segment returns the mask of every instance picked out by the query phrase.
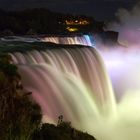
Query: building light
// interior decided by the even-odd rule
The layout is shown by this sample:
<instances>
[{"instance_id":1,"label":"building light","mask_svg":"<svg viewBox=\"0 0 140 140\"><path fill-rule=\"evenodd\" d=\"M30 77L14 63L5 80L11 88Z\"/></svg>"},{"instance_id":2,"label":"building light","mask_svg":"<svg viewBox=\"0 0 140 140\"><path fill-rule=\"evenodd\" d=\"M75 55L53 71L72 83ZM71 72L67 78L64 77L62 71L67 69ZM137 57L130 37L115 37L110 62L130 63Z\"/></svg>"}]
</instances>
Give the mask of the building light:
<instances>
[{"instance_id":1,"label":"building light","mask_svg":"<svg viewBox=\"0 0 140 140\"><path fill-rule=\"evenodd\" d=\"M78 28L67 27L66 29L70 32L74 32L78 31Z\"/></svg>"},{"instance_id":2,"label":"building light","mask_svg":"<svg viewBox=\"0 0 140 140\"><path fill-rule=\"evenodd\" d=\"M70 19L72 20L65 20L66 25L86 25L90 24L89 21L88 21L84 19L79 19L81 20L76 19L78 20L74 20Z\"/></svg>"}]
</instances>

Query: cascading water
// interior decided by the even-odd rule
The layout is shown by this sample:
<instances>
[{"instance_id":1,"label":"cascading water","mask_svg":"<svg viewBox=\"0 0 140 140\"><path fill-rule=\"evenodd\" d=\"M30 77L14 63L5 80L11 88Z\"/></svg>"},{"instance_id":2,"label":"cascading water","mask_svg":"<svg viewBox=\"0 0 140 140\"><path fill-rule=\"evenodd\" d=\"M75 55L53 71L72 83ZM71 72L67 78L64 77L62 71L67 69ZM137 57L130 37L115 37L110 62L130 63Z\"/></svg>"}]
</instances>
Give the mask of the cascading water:
<instances>
[{"instance_id":1,"label":"cascading water","mask_svg":"<svg viewBox=\"0 0 140 140\"><path fill-rule=\"evenodd\" d=\"M65 119L71 121L73 126L79 129L87 131L93 134L97 133L95 128L93 127L97 122L101 125L102 119L111 119L107 117L109 117L112 113L115 118L115 101L110 83L103 66L100 58L95 49L86 47L78 48L75 46L77 48L65 48L53 49L51 50L47 49L43 51L32 50L25 53L16 52L11 54L12 57L15 64L18 65L22 78L23 85L27 88L26 89L33 92L33 96L40 105L41 105L44 116L43 119L48 122L48 121L56 123L57 118L60 114L64 115Z\"/></svg>"},{"instance_id":2,"label":"cascading water","mask_svg":"<svg viewBox=\"0 0 140 140\"><path fill-rule=\"evenodd\" d=\"M52 42L58 44L75 44L86 45L95 47L95 39L94 41L93 36L88 35L84 35L82 36L78 36L64 37L45 37L40 39L44 42ZM91 38L93 39L90 39Z\"/></svg>"},{"instance_id":3,"label":"cascading water","mask_svg":"<svg viewBox=\"0 0 140 140\"><path fill-rule=\"evenodd\" d=\"M140 120L140 111L139 107L140 95L137 91L135 92L136 87L139 89L138 81L133 80L132 87L129 81L134 75L133 72L137 72L138 74L138 68L139 62L132 59L134 57L130 57L130 53L124 54L122 50L121 51L122 55L117 55L121 53L119 52L102 52L103 58L108 70L112 80L116 95L119 98L117 103L115 95L112 90L112 88L101 59L97 52L94 48L80 46L78 45L62 45L48 44L48 48L42 43L33 43L30 45L27 43L22 43L18 44L17 42L14 44L10 43L8 50L3 42L3 47L0 48L3 52L9 52L15 64L19 67L19 71L22 77L22 81L24 86L28 91L32 91L32 95L37 102L41 105L43 114L43 121L56 123L58 115L63 115L66 120L71 121L73 126L94 135L98 140L139 140L140 136L139 126ZM132 65L137 71L133 70ZM119 91L122 97L120 98ZM121 92L123 92L128 92L125 94ZM65 43L65 40L61 41ZM137 55L137 61L139 58ZM131 63L136 63L133 65ZM140 79L138 77L135 79ZM137 86L134 86L136 84L137 82Z\"/></svg>"},{"instance_id":4,"label":"cascading water","mask_svg":"<svg viewBox=\"0 0 140 140\"><path fill-rule=\"evenodd\" d=\"M111 86L100 57L94 48L85 47L78 45L73 45L69 46L65 45L61 45L49 44L47 48L45 46L46 43L32 43L30 46L29 43L17 43L9 42L9 51L15 64L19 67L19 71L22 77L22 81L24 86L28 91L32 91L34 99L41 105L43 114L43 121L57 123L57 117L62 114L67 121L71 121L73 126L77 128L88 132L95 135L97 134L100 127L93 127L93 124L96 124L97 122L102 126L101 120L105 118L109 119L110 114L113 114L113 117L115 117L115 100L113 95ZM80 37L81 40L88 42L87 37L85 38ZM6 46L0 49L6 52ZM61 41L65 43L65 40Z\"/></svg>"},{"instance_id":5,"label":"cascading water","mask_svg":"<svg viewBox=\"0 0 140 140\"><path fill-rule=\"evenodd\" d=\"M16 36L12 36L1 38L0 39L2 41L15 41L30 42L52 42L58 44L70 44L85 45L95 47L95 40L92 35L82 35L80 36L66 36L68 37L63 36L59 36L55 37L57 36L40 37L35 38L31 37L26 37L28 36L22 37Z\"/></svg>"}]
</instances>

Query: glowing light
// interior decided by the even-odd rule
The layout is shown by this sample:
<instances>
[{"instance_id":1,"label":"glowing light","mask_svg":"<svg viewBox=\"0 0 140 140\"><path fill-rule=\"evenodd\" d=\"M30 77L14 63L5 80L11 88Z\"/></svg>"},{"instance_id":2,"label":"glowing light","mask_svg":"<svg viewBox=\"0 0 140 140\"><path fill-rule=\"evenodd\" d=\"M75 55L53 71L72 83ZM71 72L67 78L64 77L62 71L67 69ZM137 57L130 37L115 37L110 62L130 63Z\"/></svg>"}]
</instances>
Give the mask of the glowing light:
<instances>
[{"instance_id":1,"label":"glowing light","mask_svg":"<svg viewBox=\"0 0 140 140\"><path fill-rule=\"evenodd\" d=\"M94 36L86 35L82 35L84 36L79 36L71 37L73 36L69 37L47 37L40 39L44 42L52 42L58 44L77 44L89 46L96 47L95 40L93 37Z\"/></svg>"},{"instance_id":2,"label":"glowing light","mask_svg":"<svg viewBox=\"0 0 140 140\"><path fill-rule=\"evenodd\" d=\"M74 28L70 27L65 28L70 32L74 32L78 31L78 28L76 28L72 27Z\"/></svg>"},{"instance_id":3,"label":"glowing light","mask_svg":"<svg viewBox=\"0 0 140 140\"><path fill-rule=\"evenodd\" d=\"M70 19L72 20L65 20L66 25L86 25L90 24L89 21L88 21L84 19L80 19L76 20Z\"/></svg>"},{"instance_id":4,"label":"glowing light","mask_svg":"<svg viewBox=\"0 0 140 140\"><path fill-rule=\"evenodd\" d=\"M96 47L95 42L95 41L92 36L90 38L90 35L84 35L84 36L86 39L88 45L94 47L95 48ZM93 42L93 40L94 40L94 41Z\"/></svg>"}]
</instances>

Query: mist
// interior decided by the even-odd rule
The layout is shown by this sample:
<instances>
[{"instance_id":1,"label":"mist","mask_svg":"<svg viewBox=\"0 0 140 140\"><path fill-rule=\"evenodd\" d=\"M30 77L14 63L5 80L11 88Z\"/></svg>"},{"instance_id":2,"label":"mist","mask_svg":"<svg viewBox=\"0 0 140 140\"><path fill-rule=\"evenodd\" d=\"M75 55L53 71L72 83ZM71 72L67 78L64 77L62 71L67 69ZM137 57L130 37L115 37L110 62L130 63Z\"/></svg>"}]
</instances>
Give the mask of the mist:
<instances>
[{"instance_id":1,"label":"mist","mask_svg":"<svg viewBox=\"0 0 140 140\"><path fill-rule=\"evenodd\" d=\"M140 32L140 17L139 19L140 15L140 2L138 2L133 8L128 11L129 10L123 9L119 9L115 15L116 15L116 21L112 22L107 25L107 30L113 30L119 32L119 37L118 42L127 47L139 47L140 43L140 38L139 40Z\"/></svg>"}]
</instances>

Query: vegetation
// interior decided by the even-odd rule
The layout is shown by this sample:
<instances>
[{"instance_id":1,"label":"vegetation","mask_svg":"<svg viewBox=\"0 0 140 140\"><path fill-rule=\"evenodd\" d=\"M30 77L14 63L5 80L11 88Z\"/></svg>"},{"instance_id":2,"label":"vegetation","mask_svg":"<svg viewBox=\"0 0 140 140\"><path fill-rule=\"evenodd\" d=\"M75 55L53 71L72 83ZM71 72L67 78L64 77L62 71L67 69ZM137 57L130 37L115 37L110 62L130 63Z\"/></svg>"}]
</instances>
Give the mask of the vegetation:
<instances>
[{"instance_id":1,"label":"vegetation","mask_svg":"<svg viewBox=\"0 0 140 140\"><path fill-rule=\"evenodd\" d=\"M63 122L63 121L56 126L52 124L47 124L47 123L42 125L40 129L36 130L33 136L32 140L95 140L95 138L86 133L84 133L75 129L72 127L70 122Z\"/></svg>"},{"instance_id":2,"label":"vegetation","mask_svg":"<svg viewBox=\"0 0 140 140\"><path fill-rule=\"evenodd\" d=\"M17 72L17 67L12 64L10 64L10 56L4 55L5 54L0 54L0 140L30 140L33 133L35 129L39 127L41 118L40 109L40 107L36 104L30 101L28 97L29 93L24 92L20 81L20 77Z\"/></svg>"}]
</instances>

